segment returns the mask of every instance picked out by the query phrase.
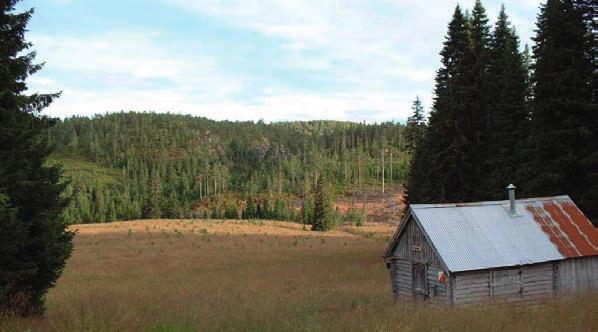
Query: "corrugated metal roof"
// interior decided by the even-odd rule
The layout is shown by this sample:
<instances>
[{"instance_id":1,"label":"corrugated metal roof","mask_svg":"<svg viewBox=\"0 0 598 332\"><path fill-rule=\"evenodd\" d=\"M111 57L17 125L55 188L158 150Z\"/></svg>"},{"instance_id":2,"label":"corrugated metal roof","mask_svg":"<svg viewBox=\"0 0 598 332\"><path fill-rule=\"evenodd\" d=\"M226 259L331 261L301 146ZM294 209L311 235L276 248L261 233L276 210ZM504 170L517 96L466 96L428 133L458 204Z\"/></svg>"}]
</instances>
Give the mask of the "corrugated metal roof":
<instances>
[{"instance_id":1,"label":"corrugated metal roof","mask_svg":"<svg viewBox=\"0 0 598 332\"><path fill-rule=\"evenodd\" d=\"M509 201L470 203L465 204L411 205L411 211L428 236L449 270L453 272L530 264L573 257L598 255L598 232L568 196L517 200L516 205L519 216L513 217L509 214Z\"/></svg>"},{"instance_id":2,"label":"corrugated metal roof","mask_svg":"<svg viewBox=\"0 0 598 332\"><path fill-rule=\"evenodd\" d=\"M566 257L572 257L591 256L598 255L598 230L567 196L567 199L540 201L534 202L527 205L526 209L541 228L544 233L547 234L550 240L558 249L561 254Z\"/></svg>"}]
</instances>

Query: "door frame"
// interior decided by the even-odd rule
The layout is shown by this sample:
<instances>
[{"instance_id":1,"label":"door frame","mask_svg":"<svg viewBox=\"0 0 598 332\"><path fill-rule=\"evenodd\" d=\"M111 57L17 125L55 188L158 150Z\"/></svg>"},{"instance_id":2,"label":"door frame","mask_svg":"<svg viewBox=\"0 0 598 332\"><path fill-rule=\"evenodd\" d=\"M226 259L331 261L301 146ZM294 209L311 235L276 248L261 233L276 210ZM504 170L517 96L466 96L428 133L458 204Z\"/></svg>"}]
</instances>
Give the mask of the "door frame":
<instances>
[{"instance_id":1,"label":"door frame","mask_svg":"<svg viewBox=\"0 0 598 332\"><path fill-rule=\"evenodd\" d=\"M412 288L413 298L417 300L424 300L424 301L428 299L428 291L427 268L427 264L423 263L412 263ZM423 289L416 288L416 284L420 282L416 282L416 269L421 271L422 280Z\"/></svg>"}]
</instances>

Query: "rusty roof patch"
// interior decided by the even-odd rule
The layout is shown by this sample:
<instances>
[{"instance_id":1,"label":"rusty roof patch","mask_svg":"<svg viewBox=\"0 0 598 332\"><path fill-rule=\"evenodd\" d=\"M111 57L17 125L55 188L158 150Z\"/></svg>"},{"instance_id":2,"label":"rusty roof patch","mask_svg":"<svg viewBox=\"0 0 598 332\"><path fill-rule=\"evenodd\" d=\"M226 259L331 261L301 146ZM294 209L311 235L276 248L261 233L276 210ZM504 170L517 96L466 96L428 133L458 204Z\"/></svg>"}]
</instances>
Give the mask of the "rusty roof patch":
<instances>
[{"instance_id":1,"label":"rusty roof patch","mask_svg":"<svg viewBox=\"0 0 598 332\"><path fill-rule=\"evenodd\" d=\"M572 257L591 256L598 255L598 231L570 199L566 199L545 201L541 204L530 204L526 208L532 215L535 221L548 236L550 240L557 248L562 255L566 257Z\"/></svg>"}]
</instances>

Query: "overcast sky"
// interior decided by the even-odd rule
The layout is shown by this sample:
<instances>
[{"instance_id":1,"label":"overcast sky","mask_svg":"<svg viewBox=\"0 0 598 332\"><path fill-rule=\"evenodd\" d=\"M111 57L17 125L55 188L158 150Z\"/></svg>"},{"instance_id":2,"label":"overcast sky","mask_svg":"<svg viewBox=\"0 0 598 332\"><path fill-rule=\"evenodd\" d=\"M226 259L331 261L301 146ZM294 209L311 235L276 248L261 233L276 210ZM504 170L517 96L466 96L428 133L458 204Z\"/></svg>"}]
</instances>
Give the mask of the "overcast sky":
<instances>
[{"instance_id":1,"label":"overcast sky","mask_svg":"<svg viewBox=\"0 0 598 332\"><path fill-rule=\"evenodd\" d=\"M48 92L63 91L63 96L44 112L53 116L90 115L123 110L169 112L199 115L215 119L271 121L325 119L377 122L390 120L403 121L409 115L411 102L418 94L430 107L434 83L434 74L440 63L439 53L456 1L435 0L353 1L317 1L249 0L230 1L200 0L24 0L19 8L35 7L36 12L29 27L28 40L34 43L38 61L46 63L45 69L28 80L31 92ZM494 1L486 0L484 4L493 23L502 2L523 43L530 43L540 0L517 0ZM472 1L459 2L465 10L474 6Z\"/></svg>"}]
</instances>

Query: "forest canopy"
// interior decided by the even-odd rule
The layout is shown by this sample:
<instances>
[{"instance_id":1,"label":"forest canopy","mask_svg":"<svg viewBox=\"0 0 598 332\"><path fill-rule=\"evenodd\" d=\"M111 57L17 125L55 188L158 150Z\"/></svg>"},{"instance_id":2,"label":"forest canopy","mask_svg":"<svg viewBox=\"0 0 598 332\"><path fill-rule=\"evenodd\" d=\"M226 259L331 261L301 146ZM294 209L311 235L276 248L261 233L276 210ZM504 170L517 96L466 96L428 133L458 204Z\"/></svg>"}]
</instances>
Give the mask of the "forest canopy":
<instances>
[{"instance_id":1,"label":"forest canopy","mask_svg":"<svg viewBox=\"0 0 598 332\"><path fill-rule=\"evenodd\" d=\"M56 148L54 161L65 165L68 180L67 195L73 195L73 201L66 211L66 219L74 223L82 223L143 218L212 217L224 217L226 210L241 209L250 201L271 212L263 214L276 219L293 219L288 216L278 216L273 210L286 211L304 196L309 196L313 189L318 175L323 174L335 193L362 189L380 182L382 175L382 153L386 154L385 164L386 180L401 184L408 176L409 154L405 151L404 126L396 123L369 124L333 121L285 122L276 123L215 121L186 115L122 112L92 117L76 117L65 119L50 130L51 139Z\"/></svg>"}]
</instances>

